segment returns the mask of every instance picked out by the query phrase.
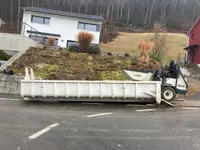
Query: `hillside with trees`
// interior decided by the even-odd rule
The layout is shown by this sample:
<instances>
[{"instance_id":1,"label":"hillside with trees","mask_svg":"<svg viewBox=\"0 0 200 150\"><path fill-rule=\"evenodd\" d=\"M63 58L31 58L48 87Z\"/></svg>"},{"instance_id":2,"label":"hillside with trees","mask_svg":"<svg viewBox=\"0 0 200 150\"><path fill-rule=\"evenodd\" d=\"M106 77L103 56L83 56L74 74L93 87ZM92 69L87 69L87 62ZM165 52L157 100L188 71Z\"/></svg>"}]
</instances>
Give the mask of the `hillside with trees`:
<instances>
[{"instance_id":1,"label":"hillside with trees","mask_svg":"<svg viewBox=\"0 0 200 150\"><path fill-rule=\"evenodd\" d=\"M36 7L40 7L65 11L95 15L100 15L106 19L104 20L120 23L138 28L147 29L151 29L154 23L157 22L162 24L166 26L168 30L175 31L187 31L199 16L200 14L200 0L0 0L0 18L4 20L7 23L11 24L19 19L20 13L20 7L29 7L33 6Z\"/></svg>"}]
</instances>

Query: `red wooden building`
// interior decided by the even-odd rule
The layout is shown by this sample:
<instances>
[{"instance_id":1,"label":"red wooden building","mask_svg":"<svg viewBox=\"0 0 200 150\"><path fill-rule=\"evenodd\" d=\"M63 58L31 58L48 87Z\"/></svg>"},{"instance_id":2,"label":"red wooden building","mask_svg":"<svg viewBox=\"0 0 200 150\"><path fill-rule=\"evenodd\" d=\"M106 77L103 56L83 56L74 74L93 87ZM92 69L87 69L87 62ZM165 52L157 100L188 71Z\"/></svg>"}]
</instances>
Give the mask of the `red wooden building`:
<instances>
[{"instance_id":1,"label":"red wooden building","mask_svg":"<svg viewBox=\"0 0 200 150\"><path fill-rule=\"evenodd\" d=\"M187 59L190 63L195 64L200 64L200 17L195 23L188 33L189 39L189 46L184 49L187 50Z\"/></svg>"}]
</instances>

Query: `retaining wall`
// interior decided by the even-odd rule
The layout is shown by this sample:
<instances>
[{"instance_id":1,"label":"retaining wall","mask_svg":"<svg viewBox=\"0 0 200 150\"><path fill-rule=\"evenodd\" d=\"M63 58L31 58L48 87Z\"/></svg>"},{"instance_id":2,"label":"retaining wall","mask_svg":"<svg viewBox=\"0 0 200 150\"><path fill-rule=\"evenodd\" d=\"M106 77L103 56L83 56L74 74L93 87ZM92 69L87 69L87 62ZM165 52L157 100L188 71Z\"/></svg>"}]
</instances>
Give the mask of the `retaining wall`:
<instances>
[{"instance_id":1,"label":"retaining wall","mask_svg":"<svg viewBox=\"0 0 200 150\"><path fill-rule=\"evenodd\" d=\"M5 94L16 95L20 95L20 89L21 85L20 84L20 80L21 80L25 77L13 76L2 74L0 74L0 94Z\"/></svg>"},{"instance_id":2,"label":"retaining wall","mask_svg":"<svg viewBox=\"0 0 200 150\"><path fill-rule=\"evenodd\" d=\"M40 44L29 38L19 34L12 34L4 33L0 33L0 48L1 50L12 51L25 51L29 49L31 47L42 47L44 46Z\"/></svg>"}]
</instances>

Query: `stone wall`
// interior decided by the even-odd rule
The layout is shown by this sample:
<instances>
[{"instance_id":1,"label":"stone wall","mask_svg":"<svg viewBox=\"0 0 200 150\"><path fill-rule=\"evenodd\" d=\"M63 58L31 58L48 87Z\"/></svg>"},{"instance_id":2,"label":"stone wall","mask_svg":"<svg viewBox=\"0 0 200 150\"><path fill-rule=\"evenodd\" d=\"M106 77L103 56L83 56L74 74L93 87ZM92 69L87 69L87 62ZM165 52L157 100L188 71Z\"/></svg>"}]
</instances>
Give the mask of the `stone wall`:
<instances>
[{"instance_id":1,"label":"stone wall","mask_svg":"<svg viewBox=\"0 0 200 150\"><path fill-rule=\"evenodd\" d=\"M20 89L21 85L20 84L20 79L21 81L24 77L13 76L2 74L0 74L0 94L18 95L20 95Z\"/></svg>"}]
</instances>

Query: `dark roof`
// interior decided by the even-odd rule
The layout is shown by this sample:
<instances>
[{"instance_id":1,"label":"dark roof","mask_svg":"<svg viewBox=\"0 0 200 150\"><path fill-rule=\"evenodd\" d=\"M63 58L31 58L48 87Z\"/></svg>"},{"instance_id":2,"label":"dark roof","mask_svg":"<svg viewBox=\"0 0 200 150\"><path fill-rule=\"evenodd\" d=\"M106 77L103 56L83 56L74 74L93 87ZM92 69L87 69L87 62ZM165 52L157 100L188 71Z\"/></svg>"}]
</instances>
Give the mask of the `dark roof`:
<instances>
[{"instance_id":1,"label":"dark roof","mask_svg":"<svg viewBox=\"0 0 200 150\"><path fill-rule=\"evenodd\" d=\"M197 47L198 49L199 45L198 44L192 45L191 45L183 49L186 50L191 49L192 50L196 50Z\"/></svg>"},{"instance_id":2,"label":"dark roof","mask_svg":"<svg viewBox=\"0 0 200 150\"><path fill-rule=\"evenodd\" d=\"M188 32L188 36L190 33L194 28L200 20L200 16L195 22Z\"/></svg>"},{"instance_id":3,"label":"dark roof","mask_svg":"<svg viewBox=\"0 0 200 150\"><path fill-rule=\"evenodd\" d=\"M104 21L104 18L100 16L91 15L83 14L69 12L61 11L57 10L49 9L34 7L23 7L22 9L27 11L38 12L42 13L51 14L70 17L80 18L93 20Z\"/></svg>"}]
</instances>

